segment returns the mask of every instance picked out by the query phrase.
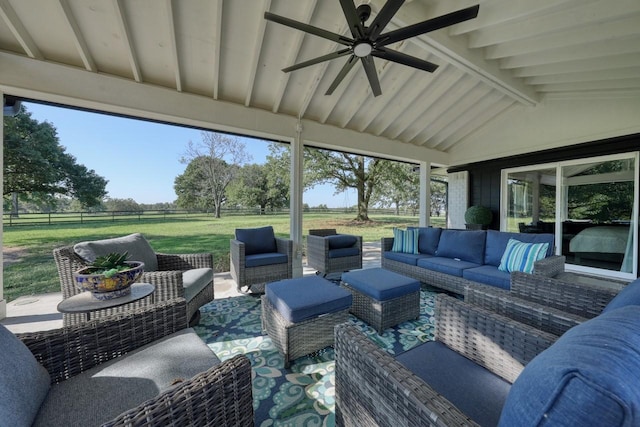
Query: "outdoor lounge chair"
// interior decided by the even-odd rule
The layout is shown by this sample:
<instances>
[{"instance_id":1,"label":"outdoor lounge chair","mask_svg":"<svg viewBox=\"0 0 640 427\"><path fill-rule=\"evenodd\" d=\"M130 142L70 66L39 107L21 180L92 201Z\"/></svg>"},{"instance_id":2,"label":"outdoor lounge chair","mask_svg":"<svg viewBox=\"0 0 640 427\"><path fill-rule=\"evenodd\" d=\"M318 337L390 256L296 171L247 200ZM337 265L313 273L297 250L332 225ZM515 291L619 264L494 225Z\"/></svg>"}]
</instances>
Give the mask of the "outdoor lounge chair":
<instances>
[{"instance_id":1,"label":"outdoor lounge chair","mask_svg":"<svg viewBox=\"0 0 640 427\"><path fill-rule=\"evenodd\" d=\"M79 243L75 245L54 249L53 253L60 280L63 300L82 292L74 283L73 273L87 266L98 256L114 252L128 252L130 260L137 260L145 263L144 272L138 282L154 284L155 290L152 295L136 302L113 308L102 310L92 313L92 317L97 318L128 311L136 307L142 307L150 304L177 298L185 298L187 302L186 311L192 325L198 322L200 307L214 299L213 268L213 255L209 253L191 254L166 254L154 252L146 239L139 232L131 235L116 238ZM86 316L82 314L63 313L64 326L86 321Z\"/></svg>"},{"instance_id":2,"label":"outdoor lounge chair","mask_svg":"<svg viewBox=\"0 0 640 427\"><path fill-rule=\"evenodd\" d=\"M237 285L238 291L253 291L252 286L265 284L274 281L292 278L292 253L293 241L275 237L272 226L258 228L240 229L235 229L235 239L230 239L230 273ZM263 293L265 288L256 288L256 292Z\"/></svg>"},{"instance_id":3,"label":"outdoor lounge chair","mask_svg":"<svg viewBox=\"0 0 640 427\"><path fill-rule=\"evenodd\" d=\"M64 425L153 426L220 425L253 426L253 401L250 363L246 356L239 354L223 363L187 324L185 299L180 298L77 325L59 329L15 335L0 325L0 344L3 349L0 359L1 425L60 426Z\"/></svg>"},{"instance_id":4,"label":"outdoor lounge chair","mask_svg":"<svg viewBox=\"0 0 640 427\"><path fill-rule=\"evenodd\" d=\"M340 273L355 269L362 269L362 237L344 234L337 234L336 229L310 229L307 238L307 262L310 267L316 269L319 274L326 276L332 273Z\"/></svg>"}]
</instances>

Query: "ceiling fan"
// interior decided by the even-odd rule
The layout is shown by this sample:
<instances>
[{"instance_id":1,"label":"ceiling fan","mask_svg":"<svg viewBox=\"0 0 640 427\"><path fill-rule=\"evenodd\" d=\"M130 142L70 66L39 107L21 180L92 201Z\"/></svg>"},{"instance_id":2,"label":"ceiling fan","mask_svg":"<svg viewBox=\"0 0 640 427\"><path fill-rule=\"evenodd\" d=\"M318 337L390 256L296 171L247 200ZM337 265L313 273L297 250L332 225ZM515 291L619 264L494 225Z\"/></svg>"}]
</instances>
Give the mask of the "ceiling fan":
<instances>
[{"instance_id":1,"label":"ceiling fan","mask_svg":"<svg viewBox=\"0 0 640 427\"><path fill-rule=\"evenodd\" d=\"M475 18L478 14L479 4L431 19L391 31L382 33L384 29L404 2L404 0L388 0L369 26L365 25L371 14L371 7L367 4L362 4L356 8L352 0L340 0L341 7L348 23L352 38L268 12L264 14L265 19L330 40L345 46L343 49L284 68L283 72L289 72L326 61L349 55L349 58L324 95L331 95L360 58L374 96L378 96L382 93L373 60L373 56L429 72L435 71L439 65L387 48L387 45Z\"/></svg>"}]
</instances>

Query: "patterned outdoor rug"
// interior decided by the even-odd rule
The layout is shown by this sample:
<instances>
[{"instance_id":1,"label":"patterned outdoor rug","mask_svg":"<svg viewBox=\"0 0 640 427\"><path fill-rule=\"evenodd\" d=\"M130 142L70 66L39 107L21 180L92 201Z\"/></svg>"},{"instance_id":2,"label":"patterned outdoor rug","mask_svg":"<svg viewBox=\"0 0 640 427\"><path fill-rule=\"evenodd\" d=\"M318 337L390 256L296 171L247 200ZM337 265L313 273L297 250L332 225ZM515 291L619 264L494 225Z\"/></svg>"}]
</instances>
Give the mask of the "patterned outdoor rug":
<instances>
[{"instance_id":1,"label":"patterned outdoor rug","mask_svg":"<svg viewBox=\"0 0 640 427\"><path fill-rule=\"evenodd\" d=\"M203 307L201 320L195 330L217 355L223 361L237 354L244 354L250 359L253 371L253 395L256 426L335 426L334 359L334 350L330 347L293 361L289 369L283 369L284 359L276 349L268 336L262 335L260 317L260 296L243 296L217 300ZM395 356L423 342L433 339L433 314L435 293L422 289L421 296L420 319L406 322L387 330L380 336L370 326L351 315L350 320L379 346Z\"/></svg>"}]
</instances>

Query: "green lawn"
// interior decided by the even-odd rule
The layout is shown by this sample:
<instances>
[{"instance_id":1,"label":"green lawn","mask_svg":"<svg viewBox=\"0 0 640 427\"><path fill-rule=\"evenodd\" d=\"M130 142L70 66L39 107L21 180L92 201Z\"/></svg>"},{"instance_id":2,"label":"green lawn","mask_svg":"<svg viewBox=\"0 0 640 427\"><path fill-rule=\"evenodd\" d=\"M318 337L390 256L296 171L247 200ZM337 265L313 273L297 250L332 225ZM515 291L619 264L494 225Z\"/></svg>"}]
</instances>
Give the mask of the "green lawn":
<instances>
[{"instance_id":1,"label":"green lawn","mask_svg":"<svg viewBox=\"0 0 640 427\"><path fill-rule=\"evenodd\" d=\"M185 219L122 222L114 223L53 225L5 227L3 231L3 250L5 254L5 261L3 281L5 298L9 301L24 295L59 291L60 287L52 252L54 248L83 241L115 237L137 232L142 232L156 252L175 253L213 252L217 272L229 271L229 239L233 237L235 228L244 228L273 225L277 236L289 237L289 215L232 216L216 219L209 216L196 216ZM303 215L303 235L307 234L309 229L320 228L336 228L338 232L362 235L365 242L379 241L381 237L391 236L393 227L417 226L418 217L402 216L371 216L372 221L366 223L353 221L354 214L314 213ZM432 218L433 226L444 226L444 217ZM6 251L19 255L17 262L7 262L10 258Z\"/></svg>"}]
</instances>

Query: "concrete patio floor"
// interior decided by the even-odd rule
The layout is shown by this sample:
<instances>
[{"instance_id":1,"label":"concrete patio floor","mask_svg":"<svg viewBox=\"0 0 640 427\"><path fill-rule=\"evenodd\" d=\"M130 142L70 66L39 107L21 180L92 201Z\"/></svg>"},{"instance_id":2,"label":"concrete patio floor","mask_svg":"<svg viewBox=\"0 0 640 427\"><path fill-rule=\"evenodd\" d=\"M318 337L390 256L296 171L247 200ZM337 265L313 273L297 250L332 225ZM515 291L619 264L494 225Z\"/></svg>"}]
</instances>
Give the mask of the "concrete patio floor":
<instances>
[{"instance_id":1,"label":"concrete patio floor","mask_svg":"<svg viewBox=\"0 0 640 427\"><path fill-rule=\"evenodd\" d=\"M54 329L62 327L62 314L55 309L62 298L61 292L39 294L19 297L7 304L7 317L0 322L14 333L29 332ZM219 299L244 295L236 291L236 285L229 272L222 272L214 275L214 289L215 299ZM380 267L380 242L363 243L363 268L369 268ZM306 259L303 259L303 275L314 275L316 270L309 268L306 264Z\"/></svg>"}]
</instances>

